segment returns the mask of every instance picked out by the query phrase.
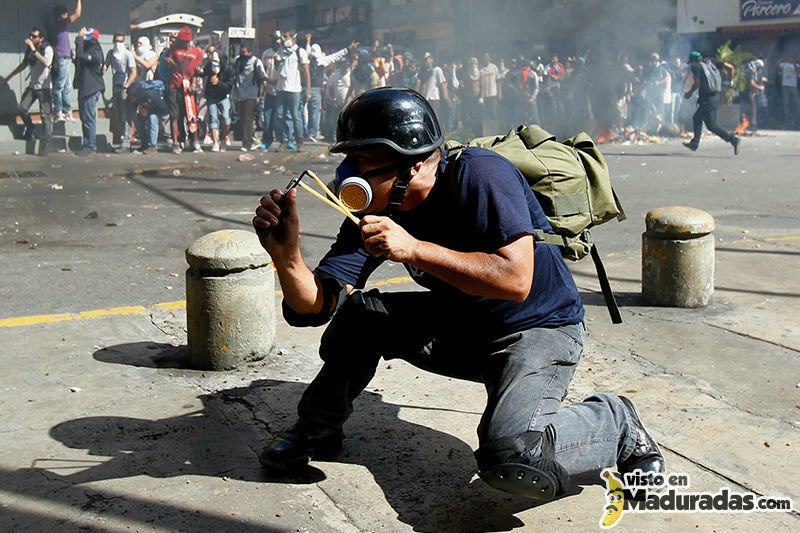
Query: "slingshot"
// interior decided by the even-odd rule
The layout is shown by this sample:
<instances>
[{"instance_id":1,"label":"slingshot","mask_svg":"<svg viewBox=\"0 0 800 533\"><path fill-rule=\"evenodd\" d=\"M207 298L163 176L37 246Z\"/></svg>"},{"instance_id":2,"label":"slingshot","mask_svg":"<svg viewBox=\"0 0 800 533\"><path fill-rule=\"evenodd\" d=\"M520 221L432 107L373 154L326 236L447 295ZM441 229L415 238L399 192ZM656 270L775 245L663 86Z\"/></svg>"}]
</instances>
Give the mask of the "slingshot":
<instances>
[{"instance_id":1,"label":"slingshot","mask_svg":"<svg viewBox=\"0 0 800 533\"><path fill-rule=\"evenodd\" d=\"M298 176L292 179L283 191L281 199L277 203L282 208L285 202L285 196L290 190L299 186L329 206L343 214L357 225L360 224L360 220L355 216L351 212L347 207L325 184L313 171L306 169ZM308 176L314 180L323 190L328 197L328 199L319 192L308 185L302 182L303 176ZM264 228L256 227L256 232L261 238L265 238L273 228Z\"/></svg>"}]
</instances>

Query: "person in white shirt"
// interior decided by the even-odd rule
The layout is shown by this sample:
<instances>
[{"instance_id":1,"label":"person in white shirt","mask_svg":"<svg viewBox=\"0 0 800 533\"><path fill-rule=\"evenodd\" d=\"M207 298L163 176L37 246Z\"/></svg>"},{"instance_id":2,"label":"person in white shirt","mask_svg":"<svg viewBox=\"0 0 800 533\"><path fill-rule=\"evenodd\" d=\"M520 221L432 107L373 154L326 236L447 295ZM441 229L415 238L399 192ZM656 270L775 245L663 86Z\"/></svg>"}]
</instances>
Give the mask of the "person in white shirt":
<instances>
[{"instance_id":1,"label":"person in white shirt","mask_svg":"<svg viewBox=\"0 0 800 533\"><path fill-rule=\"evenodd\" d=\"M335 138L338 117L347 100L347 96L349 92L351 83L350 73L353 61L347 60L336 65L332 73L326 78L324 90L325 94L324 115L325 117L323 129L323 133L326 137L331 139Z\"/></svg>"},{"instance_id":2,"label":"person in white shirt","mask_svg":"<svg viewBox=\"0 0 800 533\"><path fill-rule=\"evenodd\" d=\"M359 42L351 42L349 46L331 54L325 54L318 43L312 44L312 36L309 32L305 34L306 48L309 58L310 94L308 100L308 113L307 136L313 143L320 135L319 129L322 104L322 89L325 71L328 66L339 61L345 60L349 52L358 46Z\"/></svg>"},{"instance_id":3,"label":"person in white shirt","mask_svg":"<svg viewBox=\"0 0 800 533\"><path fill-rule=\"evenodd\" d=\"M781 76L782 84L782 97L783 103L784 119L788 121L792 121L796 120L798 112L800 109L800 100L798 97L798 65L796 59L792 57L784 57L779 66L779 72Z\"/></svg>"},{"instance_id":4,"label":"person in white shirt","mask_svg":"<svg viewBox=\"0 0 800 533\"><path fill-rule=\"evenodd\" d=\"M301 102L301 93L305 90L307 95L310 91L310 80L309 59L306 50L298 46L293 32L288 31L284 33L283 45L276 55L277 97L277 104L278 124L281 129L282 141L287 142L287 148L291 150L299 150L303 142L303 126Z\"/></svg>"},{"instance_id":5,"label":"person in white shirt","mask_svg":"<svg viewBox=\"0 0 800 533\"><path fill-rule=\"evenodd\" d=\"M449 99L448 88L448 84L443 71L439 66L435 65L435 59L432 53L426 52L424 58L426 68L417 83L417 91L421 93L428 101L433 109L436 116L440 117L441 122L447 124L447 119L445 111Z\"/></svg>"},{"instance_id":6,"label":"person in white shirt","mask_svg":"<svg viewBox=\"0 0 800 533\"><path fill-rule=\"evenodd\" d=\"M502 89L498 81L500 74L497 66L491 62L491 56L487 52L483 57L483 66L480 70L480 80L481 94L480 101L484 107L484 117L488 119L497 119L497 114L498 100L502 98Z\"/></svg>"},{"instance_id":7,"label":"person in white shirt","mask_svg":"<svg viewBox=\"0 0 800 533\"><path fill-rule=\"evenodd\" d=\"M33 135L33 124L29 114L30 109L34 102L38 100L44 133L40 146L39 155L47 155L52 147L51 100L52 77L51 71L54 55L54 48L45 41L44 34L41 29L34 27L25 41L26 48L23 60L8 76L0 79L3 85L7 84L9 80L27 66L30 70L29 85L23 92L19 102L20 114L25 125L24 135L26 139L31 139Z\"/></svg>"},{"instance_id":8,"label":"person in white shirt","mask_svg":"<svg viewBox=\"0 0 800 533\"><path fill-rule=\"evenodd\" d=\"M103 69L104 73L110 65L112 72L112 116L117 127L116 136L120 136L120 146L114 151L118 153L129 153L131 149L132 124L135 117L135 112L127 98L127 90L137 78L136 62L133 53L125 47L125 34L118 32L113 36L114 42L113 47L107 54Z\"/></svg>"}]
</instances>

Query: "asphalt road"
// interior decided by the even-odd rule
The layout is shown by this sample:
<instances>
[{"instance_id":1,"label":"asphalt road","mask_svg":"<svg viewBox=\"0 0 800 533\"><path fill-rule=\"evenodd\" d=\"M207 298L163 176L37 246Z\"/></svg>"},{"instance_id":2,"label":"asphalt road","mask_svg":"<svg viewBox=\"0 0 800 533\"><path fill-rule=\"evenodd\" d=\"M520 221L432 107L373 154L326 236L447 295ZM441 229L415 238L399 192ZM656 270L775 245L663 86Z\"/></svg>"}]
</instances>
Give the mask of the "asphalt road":
<instances>
[{"instance_id":1,"label":"asphalt road","mask_svg":"<svg viewBox=\"0 0 800 533\"><path fill-rule=\"evenodd\" d=\"M325 147L318 146L303 154L257 153L254 162L237 162L240 152L195 155L105 156L87 159L64 154L45 159L28 156L2 156L0 160L0 253L4 281L0 286L0 318L63 313L182 300L184 295L185 249L201 235L224 228L247 229L261 193L281 186L304 168L311 168L325 179L331 179L338 157L319 158ZM629 217L625 223L612 222L592 232L603 254L633 253L640 249L645 214L651 209L668 205L687 205L708 211L716 219L719 248L735 240L800 236L800 189L797 185L800 132L766 132L743 140L741 154L735 158L730 147L717 138L705 137L698 152L691 153L675 141L637 146L607 143L602 148L611 169L614 185ZM302 246L307 262L313 266L333 240L343 217L306 193L300 192ZM377 279L404 275L404 269L392 264L377 271ZM770 268L758 262L753 268Z\"/></svg>"}]
</instances>

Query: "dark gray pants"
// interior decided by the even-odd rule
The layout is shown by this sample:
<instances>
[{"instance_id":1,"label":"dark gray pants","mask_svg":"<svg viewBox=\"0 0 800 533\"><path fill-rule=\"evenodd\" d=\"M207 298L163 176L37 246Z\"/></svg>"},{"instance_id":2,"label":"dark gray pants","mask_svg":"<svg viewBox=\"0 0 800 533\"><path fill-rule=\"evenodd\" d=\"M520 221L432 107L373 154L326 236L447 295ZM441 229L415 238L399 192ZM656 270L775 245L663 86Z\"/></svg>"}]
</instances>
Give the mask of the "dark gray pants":
<instances>
[{"instance_id":1,"label":"dark gray pants","mask_svg":"<svg viewBox=\"0 0 800 533\"><path fill-rule=\"evenodd\" d=\"M43 138L40 147L40 153L45 154L52 148L52 121L51 117L52 109L52 98L50 89L32 89L29 87L22 94L19 105L21 117L25 125L28 134L32 134L33 130L33 123L30 117L29 111L35 101L39 101L39 107L43 129Z\"/></svg>"},{"instance_id":2,"label":"dark gray pants","mask_svg":"<svg viewBox=\"0 0 800 533\"><path fill-rule=\"evenodd\" d=\"M555 435L554 448L555 458L571 476L581 479L592 476L626 458L632 452L636 437L626 409L618 397L610 394L596 394L579 403L560 407L583 350L584 326L580 324L551 328L534 328L509 335L486 338L468 334L472 328L448 319L456 310L444 308L430 292L384 293L373 290L367 294L379 301L385 312L363 305L359 291L354 292L338 311L323 335L320 350L324 365L303 395L298 408L300 426L309 433L319 435L340 429L352 411L352 403L373 377L380 359L401 358L423 369L447 376L483 382L488 394L487 405L478 428L480 447L489 446L500 438L551 427Z\"/></svg>"},{"instance_id":3,"label":"dark gray pants","mask_svg":"<svg viewBox=\"0 0 800 533\"><path fill-rule=\"evenodd\" d=\"M690 142L693 146L698 147L702 133L703 124L704 122L709 131L717 135L727 142L733 143L733 135L719 127L716 121L716 114L719 103L718 96L701 101L693 117L694 136Z\"/></svg>"},{"instance_id":4,"label":"dark gray pants","mask_svg":"<svg viewBox=\"0 0 800 533\"><path fill-rule=\"evenodd\" d=\"M255 113L257 105L257 99L245 99L243 100L237 100L235 103L238 115L241 122L243 135L242 142L243 147L250 149L254 143L255 129Z\"/></svg>"},{"instance_id":5,"label":"dark gray pants","mask_svg":"<svg viewBox=\"0 0 800 533\"><path fill-rule=\"evenodd\" d=\"M126 96L124 87L119 85L114 85L112 95L112 108L113 120L117 128L115 136L119 138L120 142L122 148L130 148L133 122L136 116L136 111Z\"/></svg>"}]
</instances>

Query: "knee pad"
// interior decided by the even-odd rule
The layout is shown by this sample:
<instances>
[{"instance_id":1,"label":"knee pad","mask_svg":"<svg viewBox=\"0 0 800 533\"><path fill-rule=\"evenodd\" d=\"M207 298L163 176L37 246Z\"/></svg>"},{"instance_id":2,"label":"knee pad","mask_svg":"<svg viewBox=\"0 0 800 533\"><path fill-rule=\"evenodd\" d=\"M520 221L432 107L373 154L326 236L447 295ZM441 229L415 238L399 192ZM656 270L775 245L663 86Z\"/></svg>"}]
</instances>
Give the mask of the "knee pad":
<instances>
[{"instance_id":1,"label":"knee pad","mask_svg":"<svg viewBox=\"0 0 800 533\"><path fill-rule=\"evenodd\" d=\"M549 425L544 432L531 431L515 436L501 438L475 452L479 468L479 476L489 485L499 490L527 497L544 502L550 501L565 493L569 484L569 476L565 469L554 459L554 431Z\"/></svg>"},{"instance_id":2,"label":"knee pad","mask_svg":"<svg viewBox=\"0 0 800 533\"><path fill-rule=\"evenodd\" d=\"M346 357L350 359L357 359L366 354L374 354L381 338L385 333L385 328L392 327L389 314L381 299L381 294L378 290L374 289L368 292L356 291L352 292L341 305L323 334L321 339L320 350L320 356L326 362L335 357Z\"/></svg>"}]
</instances>

